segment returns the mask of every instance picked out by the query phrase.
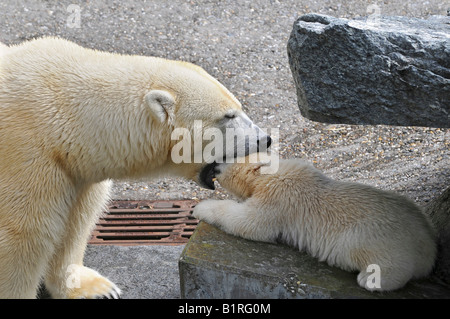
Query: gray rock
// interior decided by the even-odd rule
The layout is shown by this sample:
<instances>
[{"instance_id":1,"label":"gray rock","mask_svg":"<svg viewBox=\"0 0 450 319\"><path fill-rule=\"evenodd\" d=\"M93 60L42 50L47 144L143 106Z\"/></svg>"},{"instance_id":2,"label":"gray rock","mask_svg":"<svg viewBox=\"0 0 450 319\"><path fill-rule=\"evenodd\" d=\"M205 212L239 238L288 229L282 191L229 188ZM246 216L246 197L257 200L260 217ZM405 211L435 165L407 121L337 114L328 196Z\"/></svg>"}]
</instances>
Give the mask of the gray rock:
<instances>
[{"instance_id":1,"label":"gray rock","mask_svg":"<svg viewBox=\"0 0 450 319\"><path fill-rule=\"evenodd\" d=\"M434 273L436 276L450 286L450 186L443 194L435 199L426 207L426 211L435 225L437 233L438 255L434 269Z\"/></svg>"},{"instance_id":2,"label":"gray rock","mask_svg":"<svg viewBox=\"0 0 450 319\"><path fill-rule=\"evenodd\" d=\"M252 241L230 235L211 225L201 222L185 247L179 259L181 299L243 299L301 299L305 298L366 299L399 299L450 298L450 288L433 278L426 278L410 281L404 288L391 292L377 293L368 291L360 287L356 282L357 273L347 272L322 262L295 248L280 244L275 244Z\"/></svg>"},{"instance_id":3,"label":"gray rock","mask_svg":"<svg viewBox=\"0 0 450 319\"><path fill-rule=\"evenodd\" d=\"M316 14L302 15L295 23L288 44L288 56L291 69L297 89L298 105L303 116L319 122L356 124L379 124L411 126L450 127L450 16L434 16L427 20L403 17L394 17L370 16L366 18L352 20L342 19Z\"/></svg>"}]
</instances>

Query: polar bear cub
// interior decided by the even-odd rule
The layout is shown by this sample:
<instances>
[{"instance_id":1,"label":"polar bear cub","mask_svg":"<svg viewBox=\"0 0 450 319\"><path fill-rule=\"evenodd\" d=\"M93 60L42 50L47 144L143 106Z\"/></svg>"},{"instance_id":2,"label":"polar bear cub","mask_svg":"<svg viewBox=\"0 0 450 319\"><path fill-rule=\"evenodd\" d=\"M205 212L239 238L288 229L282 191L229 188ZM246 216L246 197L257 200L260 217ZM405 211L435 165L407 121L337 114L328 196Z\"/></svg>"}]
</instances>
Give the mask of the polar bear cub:
<instances>
[{"instance_id":1,"label":"polar bear cub","mask_svg":"<svg viewBox=\"0 0 450 319\"><path fill-rule=\"evenodd\" d=\"M262 163L251 164L245 163L209 165L205 169L214 171L220 184L243 201L239 202L231 200L209 200L199 203L194 210L194 216L209 223L216 225L231 234L253 240L269 242L280 240L307 252L320 260L348 271L359 271L357 281L360 286L372 291L390 291L403 287L410 279L426 276L432 269L436 254L434 231L428 219L412 201L397 194L361 184L332 180L308 163L297 159L280 161L278 171L274 174L261 174ZM373 270L367 267L374 264L379 266L380 280L378 285L374 285L370 276Z\"/></svg>"}]
</instances>

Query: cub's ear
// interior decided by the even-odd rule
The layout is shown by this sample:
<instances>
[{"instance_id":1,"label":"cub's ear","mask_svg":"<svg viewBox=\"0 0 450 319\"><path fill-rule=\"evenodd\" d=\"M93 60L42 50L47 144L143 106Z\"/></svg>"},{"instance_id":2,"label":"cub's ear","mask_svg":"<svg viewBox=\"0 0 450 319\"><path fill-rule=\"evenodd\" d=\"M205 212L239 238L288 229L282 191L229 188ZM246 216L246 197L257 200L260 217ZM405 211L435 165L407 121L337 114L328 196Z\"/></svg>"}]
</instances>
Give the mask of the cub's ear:
<instances>
[{"instance_id":1,"label":"cub's ear","mask_svg":"<svg viewBox=\"0 0 450 319\"><path fill-rule=\"evenodd\" d=\"M173 96L169 92L161 90L153 90L145 95L145 101L149 107L151 113L155 120L161 123L167 120L169 115L173 110L175 104L175 100Z\"/></svg>"}]
</instances>

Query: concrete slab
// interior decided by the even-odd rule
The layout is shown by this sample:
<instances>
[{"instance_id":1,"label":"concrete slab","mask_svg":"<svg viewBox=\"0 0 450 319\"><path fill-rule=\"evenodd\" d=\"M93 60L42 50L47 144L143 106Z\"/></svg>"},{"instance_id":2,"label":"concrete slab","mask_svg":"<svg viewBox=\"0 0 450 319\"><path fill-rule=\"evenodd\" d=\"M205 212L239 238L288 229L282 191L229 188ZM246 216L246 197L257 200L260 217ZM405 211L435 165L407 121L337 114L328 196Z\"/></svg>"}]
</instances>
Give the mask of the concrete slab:
<instances>
[{"instance_id":1,"label":"concrete slab","mask_svg":"<svg viewBox=\"0 0 450 319\"><path fill-rule=\"evenodd\" d=\"M88 245L84 259L84 265L98 271L117 285L122 290L121 299L180 299L179 278L179 274L177 264L184 245L171 246L159 245L123 246L107 245ZM42 285L37 298L44 299L52 298Z\"/></svg>"},{"instance_id":2,"label":"concrete slab","mask_svg":"<svg viewBox=\"0 0 450 319\"><path fill-rule=\"evenodd\" d=\"M428 279L408 283L403 289L389 293L370 293L356 284L356 273L351 273L332 267L293 248L279 244L270 244L245 240L225 233L207 223L201 222L185 247L180 257L179 264L181 298L293 298L297 299L304 298L450 298L450 289L438 283Z\"/></svg>"},{"instance_id":3,"label":"concrete slab","mask_svg":"<svg viewBox=\"0 0 450 319\"><path fill-rule=\"evenodd\" d=\"M180 255L185 245L175 246L160 246L156 245L138 246L88 245L84 260L85 265L98 271L117 285L122 291L121 299L175 299L180 297L179 282L179 276L177 264Z\"/></svg>"}]
</instances>

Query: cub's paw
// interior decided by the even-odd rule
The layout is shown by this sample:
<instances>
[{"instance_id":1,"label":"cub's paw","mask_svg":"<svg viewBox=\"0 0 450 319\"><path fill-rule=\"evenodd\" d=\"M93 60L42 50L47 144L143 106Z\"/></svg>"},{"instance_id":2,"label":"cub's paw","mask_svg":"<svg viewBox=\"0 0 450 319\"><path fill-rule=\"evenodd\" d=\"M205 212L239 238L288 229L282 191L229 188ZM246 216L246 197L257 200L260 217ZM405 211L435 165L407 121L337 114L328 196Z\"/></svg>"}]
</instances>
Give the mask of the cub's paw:
<instances>
[{"instance_id":1,"label":"cub's paw","mask_svg":"<svg viewBox=\"0 0 450 319\"><path fill-rule=\"evenodd\" d=\"M363 271L362 271L358 274L357 279L357 281L360 287L364 288L369 291L382 291L380 281L374 276L377 274L373 274L369 272Z\"/></svg>"},{"instance_id":2,"label":"cub's paw","mask_svg":"<svg viewBox=\"0 0 450 319\"><path fill-rule=\"evenodd\" d=\"M76 265L70 265L68 268L68 276L66 281L67 293L67 297L71 299L102 299L100 298L109 299L120 299L121 290L116 285L106 278L101 275L96 271L87 267Z\"/></svg>"},{"instance_id":3,"label":"cub's paw","mask_svg":"<svg viewBox=\"0 0 450 319\"><path fill-rule=\"evenodd\" d=\"M357 279L359 285L364 288L370 291L391 291L399 289L403 287L413 276L410 269L400 269L388 267L380 267L376 270L372 272L362 271L358 274Z\"/></svg>"},{"instance_id":4,"label":"cub's paw","mask_svg":"<svg viewBox=\"0 0 450 319\"><path fill-rule=\"evenodd\" d=\"M193 217L197 218L197 219L205 221L211 224L215 222L215 218L214 217L217 212L217 202L221 202L220 201L214 200L208 200L200 202L196 205L193 211Z\"/></svg>"}]
</instances>

